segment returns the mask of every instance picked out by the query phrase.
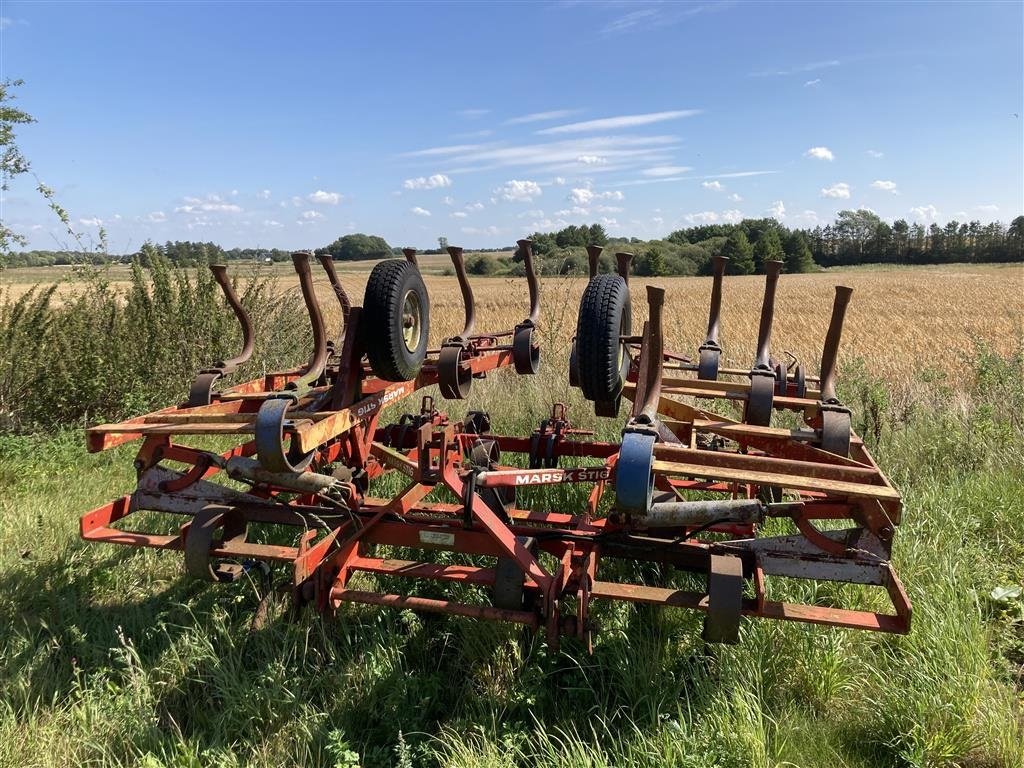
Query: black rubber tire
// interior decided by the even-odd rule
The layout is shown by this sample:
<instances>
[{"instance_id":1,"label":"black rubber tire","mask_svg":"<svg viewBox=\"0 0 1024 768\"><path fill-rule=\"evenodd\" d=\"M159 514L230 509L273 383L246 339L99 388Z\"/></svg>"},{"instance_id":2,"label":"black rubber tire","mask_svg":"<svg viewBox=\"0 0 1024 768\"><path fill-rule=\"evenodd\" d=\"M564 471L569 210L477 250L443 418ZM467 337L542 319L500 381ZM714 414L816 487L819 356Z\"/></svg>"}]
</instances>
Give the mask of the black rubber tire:
<instances>
[{"instance_id":1,"label":"black rubber tire","mask_svg":"<svg viewBox=\"0 0 1024 768\"><path fill-rule=\"evenodd\" d=\"M620 394L629 368L630 357L618 337L631 334L631 308L629 287L619 275L606 274L597 276L589 282L582 297L578 317L576 341L576 355L578 363L580 387L585 398L592 401L615 401Z\"/></svg>"},{"instance_id":2,"label":"black rubber tire","mask_svg":"<svg viewBox=\"0 0 1024 768\"><path fill-rule=\"evenodd\" d=\"M388 381L407 381L415 378L419 372L426 355L429 331L429 298L421 276L416 266L403 259L393 259L380 262L373 268L366 286L360 323L363 344L373 373L381 379ZM418 345L411 350L407 347L404 335L403 308L406 298L412 292L419 303L420 316Z\"/></svg>"}]
</instances>

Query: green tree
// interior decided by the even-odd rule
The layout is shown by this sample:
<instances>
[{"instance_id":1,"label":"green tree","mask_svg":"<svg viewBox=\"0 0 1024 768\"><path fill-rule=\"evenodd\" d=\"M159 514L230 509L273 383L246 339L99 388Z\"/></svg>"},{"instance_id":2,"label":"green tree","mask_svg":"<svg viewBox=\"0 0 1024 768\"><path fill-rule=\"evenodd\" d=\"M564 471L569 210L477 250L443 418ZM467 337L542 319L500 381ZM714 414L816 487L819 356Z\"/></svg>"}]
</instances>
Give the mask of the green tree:
<instances>
[{"instance_id":1,"label":"green tree","mask_svg":"<svg viewBox=\"0 0 1024 768\"><path fill-rule=\"evenodd\" d=\"M721 250L721 254L729 258L727 265L727 273L736 275L754 274L755 266L752 247L745 233L741 230L737 229L730 234Z\"/></svg>"},{"instance_id":2,"label":"green tree","mask_svg":"<svg viewBox=\"0 0 1024 768\"><path fill-rule=\"evenodd\" d=\"M772 260L783 260L784 254L777 230L773 228L765 230L758 239L753 249L753 253L757 272L762 274L765 273L765 263Z\"/></svg>"},{"instance_id":3,"label":"green tree","mask_svg":"<svg viewBox=\"0 0 1024 768\"><path fill-rule=\"evenodd\" d=\"M328 246L317 250L317 253L329 253L333 259L345 261L354 260L381 259L386 258L391 254L391 248L382 237L357 233L340 237Z\"/></svg>"},{"instance_id":4,"label":"green tree","mask_svg":"<svg viewBox=\"0 0 1024 768\"><path fill-rule=\"evenodd\" d=\"M810 247L804 234L798 230L794 230L787 235L784 245L785 259L785 268L788 273L797 273L810 271L815 267Z\"/></svg>"}]
</instances>

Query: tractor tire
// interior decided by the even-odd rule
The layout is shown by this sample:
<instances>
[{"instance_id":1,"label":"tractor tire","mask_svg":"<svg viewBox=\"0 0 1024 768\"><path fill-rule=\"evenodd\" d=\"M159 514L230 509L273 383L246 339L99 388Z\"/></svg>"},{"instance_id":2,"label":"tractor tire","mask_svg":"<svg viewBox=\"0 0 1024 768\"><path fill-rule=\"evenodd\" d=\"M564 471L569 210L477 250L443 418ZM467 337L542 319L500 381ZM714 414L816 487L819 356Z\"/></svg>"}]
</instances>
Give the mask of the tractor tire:
<instances>
[{"instance_id":1,"label":"tractor tire","mask_svg":"<svg viewBox=\"0 0 1024 768\"><path fill-rule=\"evenodd\" d=\"M580 386L585 398L590 401L611 402L618 399L629 370L630 358L625 345L621 342L620 337L631 333L631 307L629 287L619 275L597 275L588 284L583 295L579 311L575 344Z\"/></svg>"},{"instance_id":2,"label":"tractor tire","mask_svg":"<svg viewBox=\"0 0 1024 768\"><path fill-rule=\"evenodd\" d=\"M429 298L418 267L403 259L393 259L380 262L373 268L366 287L360 323L363 344L372 370L377 377L386 381L406 381L416 378L426 356L429 330Z\"/></svg>"}]
</instances>

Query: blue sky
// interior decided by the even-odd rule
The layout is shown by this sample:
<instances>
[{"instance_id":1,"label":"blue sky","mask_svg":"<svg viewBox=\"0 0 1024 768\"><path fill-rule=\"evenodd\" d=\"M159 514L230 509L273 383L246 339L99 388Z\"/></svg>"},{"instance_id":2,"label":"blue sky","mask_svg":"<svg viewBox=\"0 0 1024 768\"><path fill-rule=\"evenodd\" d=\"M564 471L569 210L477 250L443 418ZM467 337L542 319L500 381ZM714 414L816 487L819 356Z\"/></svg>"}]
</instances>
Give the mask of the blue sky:
<instances>
[{"instance_id":1,"label":"blue sky","mask_svg":"<svg viewBox=\"0 0 1024 768\"><path fill-rule=\"evenodd\" d=\"M826 223L841 208L868 207L887 219L1008 221L1024 210L1023 3L901 4L563 2L500 4L166 3L0 2L0 57L4 77L25 79L17 104L39 120L17 135L39 178L54 188L80 231L93 237L102 221L114 253L135 249L145 240L202 239L230 246L317 247L353 230L381 234L392 244L435 248L438 235L467 247L504 246L535 230L557 229L568 223L602 222L610 233L652 238L692 224L774 215L792 227ZM2 218L41 249L67 241L24 176L5 196Z\"/></svg>"}]
</instances>

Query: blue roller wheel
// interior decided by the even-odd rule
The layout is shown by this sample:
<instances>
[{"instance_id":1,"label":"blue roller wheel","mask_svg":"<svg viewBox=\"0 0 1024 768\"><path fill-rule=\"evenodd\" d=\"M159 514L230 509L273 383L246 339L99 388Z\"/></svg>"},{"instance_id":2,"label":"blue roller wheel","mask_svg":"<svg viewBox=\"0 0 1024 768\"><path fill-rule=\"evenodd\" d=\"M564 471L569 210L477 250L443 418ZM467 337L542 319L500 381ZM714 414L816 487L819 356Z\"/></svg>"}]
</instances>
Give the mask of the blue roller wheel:
<instances>
[{"instance_id":1,"label":"blue roller wheel","mask_svg":"<svg viewBox=\"0 0 1024 768\"><path fill-rule=\"evenodd\" d=\"M655 435L636 432L627 432L623 436L616 468L615 486L616 490L616 505L619 510L637 514L647 514L652 503L654 482L653 471Z\"/></svg>"}]
</instances>

